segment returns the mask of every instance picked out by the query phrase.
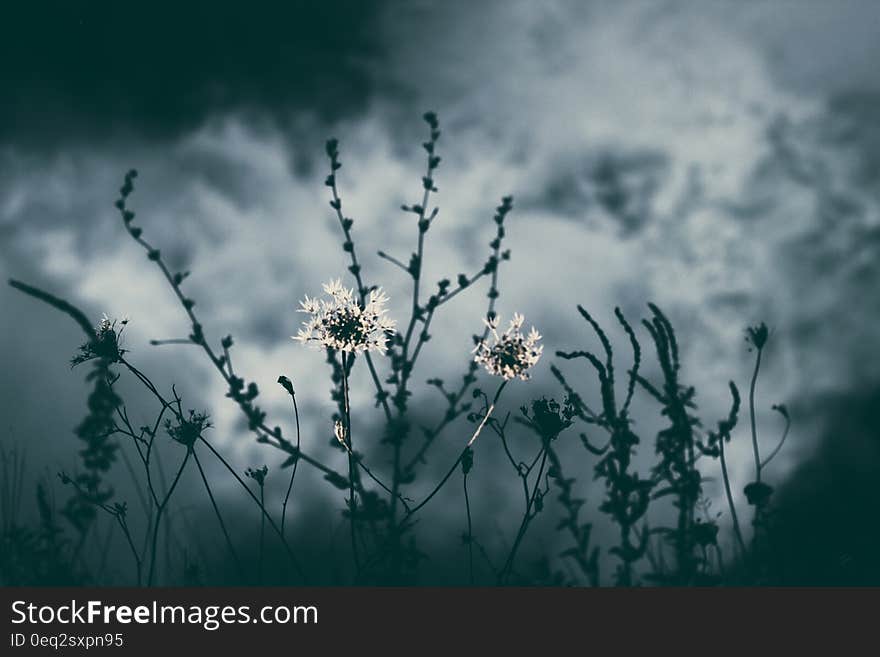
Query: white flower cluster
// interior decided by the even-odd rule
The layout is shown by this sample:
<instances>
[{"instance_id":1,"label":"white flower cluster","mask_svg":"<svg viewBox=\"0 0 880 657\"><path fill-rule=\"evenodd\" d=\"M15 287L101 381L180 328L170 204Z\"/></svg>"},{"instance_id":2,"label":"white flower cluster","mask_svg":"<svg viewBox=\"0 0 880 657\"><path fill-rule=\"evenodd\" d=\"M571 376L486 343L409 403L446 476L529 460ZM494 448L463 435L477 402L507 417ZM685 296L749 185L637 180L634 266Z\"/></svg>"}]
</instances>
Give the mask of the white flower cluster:
<instances>
[{"instance_id":1,"label":"white flower cluster","mask_svg":"<svg viewBox=\"0 0 880 657\"><path fill-rule=\"evenodd\" d=\"M374 351L382 354L386 353L388 340L395 328L395 322L387 317L386 304L389 298L379 289L371 290L362 308L356 299L354 290L343 287L341 281L337 279L323 285L324 291L330 298L319 299L306 297L301 303L300 311L311 315L293 339L319 347L352 353Z\"/></svg>"},{"instance_id":2,"label":"white flower cluster","mask_svg":"<svg viewBox=\"0 0 880 657\"><path fill-rule=\"evenodd\" d=\"M507 380L517 378L529 380L529 369L535 365L542 355L543 345L537 344L542 337L533 326L526 336L521 331L525 318L517 313L510 322L506 331L500 335L498 329L499 321L497 317L485 320L494 342L489 345L484 339L474 349L476 362L483 365L487 372Z\"/></svg>"}]
</instances>

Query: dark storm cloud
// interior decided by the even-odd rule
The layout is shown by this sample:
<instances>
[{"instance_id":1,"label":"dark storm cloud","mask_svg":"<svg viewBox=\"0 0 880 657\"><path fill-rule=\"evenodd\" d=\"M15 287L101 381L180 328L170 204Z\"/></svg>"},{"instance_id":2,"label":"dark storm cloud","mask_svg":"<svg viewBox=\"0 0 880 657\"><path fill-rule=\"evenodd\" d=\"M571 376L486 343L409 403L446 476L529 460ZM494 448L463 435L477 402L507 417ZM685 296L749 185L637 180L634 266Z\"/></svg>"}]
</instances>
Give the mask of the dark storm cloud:
<instances>
[{"instance_id":1,"label":"dark storm cloud","mask_svg":"<svg viewBox=\"0 0 880 657\"><path fill-rule=\"evenodd\" d=\"M362 109L372 90L363 65L380 51L371 26L380 2L295 0L291 2L263 3L190 2L182 3L69 2L35 2L7 4L0 13L0 79L4 80L0 110L0 141L56 144L58 138L119 136L172 137L199 126L209 115L226 110L255 110L281 118L292 109L312 109L329 121Z\"/></svg>"}]
</instances>

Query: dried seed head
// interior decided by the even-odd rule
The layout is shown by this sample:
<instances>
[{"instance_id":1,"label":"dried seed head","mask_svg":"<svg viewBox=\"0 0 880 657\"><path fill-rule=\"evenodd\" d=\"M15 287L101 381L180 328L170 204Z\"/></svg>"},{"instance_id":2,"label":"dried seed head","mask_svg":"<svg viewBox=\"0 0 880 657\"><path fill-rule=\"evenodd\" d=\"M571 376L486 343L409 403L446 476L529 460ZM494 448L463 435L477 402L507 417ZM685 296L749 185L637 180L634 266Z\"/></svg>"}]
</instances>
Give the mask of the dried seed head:
<instances>
[{"instance_id":1,"label":"dried seed head","mask_svg":"<svg viewBox=\"0 0 880 657\"><path fill-rule=\"evenodd\" d=\"M245 475L250 478L254 479L261 488L264 486L266 477L268 473L268 468L265 464L261 467L257 468L249 468L245 471Z\"/></svg>"},{"instance_id":2,"label":"dried seed head","mask_svg":"<svg viewBox=\"0 0 880 657\"><path fill-rule=\"evenodd\" d=\"M188 447L192 447L198 439L202 436L203 432L212 426L206 413L190 410L188 416L181 415L173 421L170 419L166 420L165 425L166 431L173 440Z\"/></svg>"},{"instance_id":3,"label":"dried seed head","mask_svg":"<svg viewBox=\"0 0 880 657\"><path fill-rule=\"evenodd\" d=\"M769 337L769 330L765 323L762 322L758 325L746 328L746 341L757 349L760 350L764 348Z\"/></svg>"}]
</instances>

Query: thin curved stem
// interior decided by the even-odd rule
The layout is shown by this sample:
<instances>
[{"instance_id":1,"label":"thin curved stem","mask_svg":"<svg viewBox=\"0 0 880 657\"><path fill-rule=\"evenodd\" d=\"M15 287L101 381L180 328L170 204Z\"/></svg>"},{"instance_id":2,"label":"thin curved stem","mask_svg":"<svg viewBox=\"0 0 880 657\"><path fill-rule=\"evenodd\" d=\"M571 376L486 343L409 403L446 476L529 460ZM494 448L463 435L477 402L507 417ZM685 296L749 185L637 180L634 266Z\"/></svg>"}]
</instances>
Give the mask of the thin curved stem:
<instances>
[{"instance_id":1,"label":"thin curved stem","mask_svg":"<svg viewBox=\"0 0 880 657\"><path fill-rule=\"evenodd\" d=\"M782 436L778 444L761 464L762 469L767 466L770 462L780 451L789 433L791 425L791 421L788 415L784 415L786 422Z\"/></svg>"},{"instance_id":2,"label":"thin curved stem","mask_svg":"<svg viewBox=\"0 0 880 657\"><path fill-rule=\"evenodd\" d=\"M755 395L756 385L761 363L763 349L758 348L754 369L750 384L749 404L750 408L750 424L754 455L756 472L756 482L761 482L761 475L762 463L760 457L756 428Z\"/></svg>"},{"instance_id":3,"label":"thin curved stem","mask_svg":"<svg viewBox=\"0 0 880 657\"><path fill-rule=\"evenodd\" d=\"M494 402L488 407L487 411L481 421L471 438L467 444L467 447L470 447L477 438L481 432L486 423L496 407Z\"/></svg>"},{"instance_id":4,"label":"thin curved stem","mask_svg":"<svg viewBox=\"0 0 880 657\"><path fill-rule=\"evenodd\" d=\"M459 466L468 448L466 447L460 454L444 477L441 480L422 502L415 506L411 510L401 521L401 527L402 529L408 519L426 505L442 488Z\"/></svg>"},{"instance_id":5,"label":"thin curved stem","mask_svg":"<svg viewBox=\"0 0 880 657\"><path fill-rule=\"evenodd\" d=\"M147 586L151 586L154 578L155 570L157 547L157 543L160 521L170 499L180 480L182 474L193 450L188 449L166 494L159 506L154 521L154 526L152 535L150 565L148 573Z\"/></svg>"},{"instance_id":6,"label":"thin curved stem","mask_svg":"<svg viewBox=\"0 0 880 657\"><path fill-rule=\"evenodd\" d=\"M492 402L477 429L447 473L423 501L411 509L404 517L401 522L401 528L409 518L426 505L443 487L455 471L460 464L465 454L478 435L488 419L508 381L504 380L499 386L494 397Z\"/></svg>"},{"instance_id":7,"label":"thin curved stem","mask_svg":"<svg viewBox=\"0 0 880 657\"><path fill-rule=\"evenodd\" d=\"M283 534L285 527L286 511L287 505L290 497L292 488L297 471L299 458L293 461L291 475L288 486L282 506L281 528ZM301 445L300 423L297 404L294 391L291 385L289 392L293 403L296 428L296 447L298 453Z\"/></svg>"},{"instance_id":8,"label":"thin curved stem","mask_svg":"<svg viewBox=\"0 0 880 657\"><path fill-rule=\"evenodd\" d=\"M203 482L225 539L228 548L232 556L240 575L243 575L243 567L235 550L230 536L217 504L198 456L193 448L193 456Z\"/></svg>"}]
</instances>

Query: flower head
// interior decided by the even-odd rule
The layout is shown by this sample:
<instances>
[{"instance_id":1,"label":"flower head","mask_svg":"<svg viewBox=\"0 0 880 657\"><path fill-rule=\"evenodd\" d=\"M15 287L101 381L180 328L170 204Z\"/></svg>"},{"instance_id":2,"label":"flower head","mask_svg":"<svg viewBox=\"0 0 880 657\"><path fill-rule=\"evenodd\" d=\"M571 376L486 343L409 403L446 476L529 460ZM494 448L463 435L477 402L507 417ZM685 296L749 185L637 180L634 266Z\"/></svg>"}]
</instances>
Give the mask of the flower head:
<instances>
[{"instance_id":1,"label":"flower head","mask_svg":"<svg viewBox=\"0 0 880 657\"><path fill-rule=\"evenodd\" d=\"M120 319L113 319L105 313L94 330L94 339L79 347L79 352L71 361L73 366L95 359L103 359L109 362L118 362L125 352L121 345L123 332L129 321L127 317Z\"/></svg>"},{"instance_id":2,"label":"flower head","mask_svg":"<svg viewBox=\"0 0 880 657\"><path fill-rule=\"evenodd\" d=\"M390 333L394 332L395 322L387 317L386 305L388 298L380 288L371 290L363 307L355 298L355 291L342 286L341 281L337 279L323 285L324 292L330 297L322 299L305 297L301 304L300 311L311 315L293 339L306 343L312 343L319 347L352 353L374 351L385 354Z\"/></svg>"},{"instance_id":3,"label":"flower head","mask_svg":"<svg viewBox=\"0 0 880 657\"><path fill-rule=\"evenodd\" d=\"M174 421L167 419L165 423L166 432L175 441L183 445L191 448L207 429L212 426L206 413L190 410L188 417L181 415L177 417Z\"/></svg>"},{"instance_id":4,"label":"flower head","mask_svg":"<svg viewBox=\"0 0 880 657\"><path fill-rule=\"evenodd\" d=\"M543 346L538 344L542 337L533 326L526 336L521 331L525 317L517 313L510 322L506 331L500 335L498 329L499 321L497 315L485 321L494 341L491 345L485 340L481 340L474 349L476 362L483 365L490 374L509 380L517 377L525 381L530 378L528 370L537 363L542 354Z\"/></svg>"},{"instance_id":5,"label":"flower head","mask_svg":"<svg viewBox=\"0 0 880 657\"><path fill-rule=\"evenodd\" d=\"M755 326L748 327L746 330L746 341L757 349L760 350L764 348L769 337L769 330L765 323L762 322Z\"/></svg>"},{"instance_id":6,"label":"flower head","mask_svg":"<svg viewBox=\"0 0 880 657\"><path fill-rule=\"evenodd\" d=\"M261 467L257 468L249 468L245 471L245 475L250 478L254 479L261 488L264 486L266 477L268 473L268 468L265 464Z\"/></svg>"},{"instance_id":7,"label":"flower head","mask_svg":"<svg viewBox=\"0 0 880 657\"><path fill-rule=\"evenodd\" d=\"M126 315L119 319L112 318L105 313L102 313L102 317L96 329L96 335L99 339L101 338L111 331L117 334L121 334L125 327L129 323L129 319Z\"/></svg>"},{"instance_id":8,"label":"flower head","mask_svg":"<svg viewBox=\"0 0 880 657\"><path fill-rule=\"evenodd\" d=\"M572 425L572 419L575 414L575 409L571 399L566 399L563 407L554 399L543 398L533 400L531 404L531 413L525 405L521 409L526 423L530 426L545 440L555 440L564 430Z\"/></svg>"}]
</instances>

